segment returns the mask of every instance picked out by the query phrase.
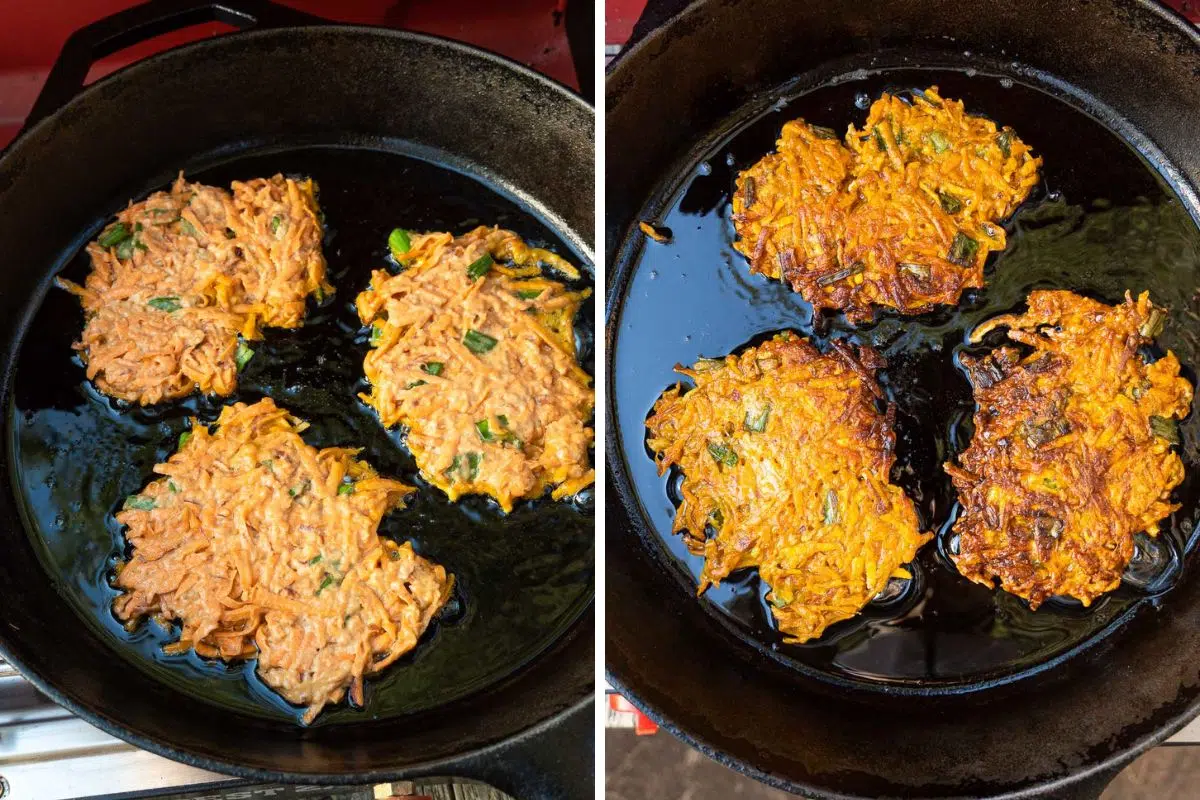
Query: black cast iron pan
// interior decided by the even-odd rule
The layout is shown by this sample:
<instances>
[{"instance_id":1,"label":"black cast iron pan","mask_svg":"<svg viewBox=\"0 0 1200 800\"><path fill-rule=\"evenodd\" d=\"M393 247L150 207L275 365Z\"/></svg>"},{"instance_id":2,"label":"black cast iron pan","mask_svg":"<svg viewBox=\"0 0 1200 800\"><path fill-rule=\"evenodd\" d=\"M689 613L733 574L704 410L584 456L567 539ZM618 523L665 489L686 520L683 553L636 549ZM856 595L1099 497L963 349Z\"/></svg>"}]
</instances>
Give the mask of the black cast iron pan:
<instances>
[{"instance_id":1,"label":"black cast iron pan","mask_svg":"<svg viewBox=\"0 0 1200 800\"><path fill-rule=\"evenodd\" d=\"M118 407L90 389L69 347L83 321L75 302L49 284L58 271L80 280L88 266L77 252L122 205L168 183L178 171L215 184L282 171L316 178L328 229L325 247L337 296L311 310L304 329L270 334L247 369L236 400L269 396L314 423L309 441L319 446L356 443L381 471L414 482L416 470L398 434L385 432L356 398L365 344L350 305L384 255L391 228L466 230L477 223L502 224L583 264L589 275L593 228L593 112L581 99L518 65L452 42L390 30L323 25L267 2L162 1L131 9L86 29L70 39L38 102L31 125L0 159L0 331L5 447L0 469L10 490L0 493L0 653L48 695L102 728L140 746L202 767L269 781L361 783L431 773L479 777L519 797L584 797L592 792L594 523L590 495L571 503L529 502L507 516L478 498L455 506L426 485L411 508L388 517L385 532L413 540L419 550L457 574L460 590L415 651L369 685L365 709L332 708L308 728L253 676L253 665L225 665L160 653L170 634L149 623L130 635L114 623L107 577L123 543L112 516L120 497L145 483L153 465L171 451L188 415L210 420L222 404L202 399L138 410ZM90 61L152 35L215 18L251 30L197 43L148 59L81 91ZM578 330L585 365L592 359L591 309L583 309Z\"/></svg>"},{"instance_id":2,"label":"black cast iron pan","mask_svg":"<svg viewBox=\"0 0 1200 800\"><path fill-rule=\"evenodd\" d=\"M612 683L660 724L724 763L784 789L820 796L1095 796L1117 768L1184 725L1200 708L1200 582L1193 552L1200 497L1197 414L1183 425L1188 478L1175 494L1182 505L1158 540L1144 542L1120 589L1087 609L1058 600L1034 612L1010 595L965 581L947 558L956 497L940 465L968 444L973 409L970 387L958 365L969 329L995 314L1018 309L1033 288L1067 288L1111 302L1143 289L1172 310L1161 345L1178 353L1193 383L1200 360L1200 197L1200 34L1183 20L1147 1L1093 3L909 0L879 5L839 0L698 2L652 31L613 64L607 78L606 240L610 242L607 299L606 657ZM677 476L658 477L645 446L644 420L658 394L675 381L674 364L725 355L783 329L797 330L825 346L834 338L872 344L889 359L881 379L898 412L898 462L893 476L916 502L923 524L939 534L919 555L907 590L803 646L785 645L771 624L756 575L744 572L698 600L693 594L700 565L670 533ZM751 275L734 250L728 205L735 175L771 149L782 123L796 116L843 131L884 91L930 86L1015 129L1045 160L1042 184L1009 224L1010 248L988 265L989 286L952 307L910 319L887 313L857 328L836 315L820 316L782 285ZM653 243L636 231L643 218L671 228L670 244Z\"/></svg>"}]
</instances>

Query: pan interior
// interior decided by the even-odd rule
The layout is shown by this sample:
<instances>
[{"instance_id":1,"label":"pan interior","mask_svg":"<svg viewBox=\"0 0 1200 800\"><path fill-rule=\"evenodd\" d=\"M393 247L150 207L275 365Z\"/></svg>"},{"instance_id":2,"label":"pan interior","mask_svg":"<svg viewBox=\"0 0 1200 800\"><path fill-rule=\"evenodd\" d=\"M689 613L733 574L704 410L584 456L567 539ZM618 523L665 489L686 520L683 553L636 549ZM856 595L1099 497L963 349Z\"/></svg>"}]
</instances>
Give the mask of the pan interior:
<instances>
[{"instance_id":1,"label":"pan interior","mask_svg":"<svg viewBox=\"0 0 1200 800\"><path fill-rule=\"evenodd\" d=\"M479 224L499 225L567 257L587 270L582 284L592 286L591 265L533 211L461 166L396 149L321 146L246 152L188 170L188 178L224 187L232 180L282 173L314 177L327 225L325 251L336 296L311 312L304 327L293 332L268 328L231 399L195 398L145 409L123 408L94 392L70 346L83 326L78 301L62 290L49 289L24 337L8 416L14 480L29 534L51 579L89 627L111 644L115 655L173 688L246 715L297 721L303 710L290 706L257 678L252 661L227 665L190 655L164 656L160 648L176 636L149 621L127 633L112 615L109 575L125 543L112 514L150 479L152 466L170 456L189 416L211 423L225 403L270 398L313 424L303 437L314 446L353 445L381 472L420 487L406 509L385 516L380 533L413 543L418 552L445 566L456 578L456 593L412 653L367 683L365 713L342 704L326 708L315 725L333 725L407 714L449 703L509 677L555 641L590 603L594 589L594 511L591 489L572 502L523 502L507 516L492 502L476 496L452 505L441 492L422 481L398 431L384 431L373 411L358 400L367 343L352 304L373 269L386 266L386 237L394 227L462 233ZM592 372L594 303L589 299L577 317L581 364ZM86 253L64 253L64 275L81 282L89 269ZM95 223L97 229L130 198L120 197ZM164 175L147 182L146 192L163 187Z\"/></svg>"},{"instance_id":2,"label":"pan interior","mask_svg":"<svg viewBox=\"0 0 1200 800\"><path fill-rule=\"evenodd\" d=\"M954 490L940 465L968 446L975 404L965 374L957 364L969 331L986 318L1023 308L1028 291L1039 288L1067 288L1111 303L1145 290L1171 313L1158 345L1175 351L1194 385L1199 354L1200 231L1177 195L1137 151L1096 119L1031 85L969 71L903 69L850 75L810 91L782 98L768 110L748 109L694 151L695 157L663 184L638 217L667 226L673 238L663 245L634 233L615 272L628 276L613 320L612 394L621 459L639 503L644 535L682 591L694 593L702 562L671 531L678 475L658 476L645 442L644 422L657 396L679 378L671 368L704 357L720 357L786 328L799 331L825 348L832 337L874 346L889 360L880 380L897 410L897 461L891 477L914 499L924 529L939 533L915 560L914 579L899 598L870 604L859 616L830 628L818 641L787 646L774 628L756 571L741 570L698 600L714 620L759 651L809 676L891 691L956 692L1015 679L1070 656L1122 629L1134 616L1169 603L1171 589L1184 579L1200 497L1196 414L1181 425L1187 478L1174 494L1182 508L1167 520L1159 540L1142 547L1120 588L1085 608L1070 600L1052 600L1033 613L1022 599L963 579L948 558L950 526L958 510ZM963 100L968 110L1012 127L1044 160L1042 184L1008 224L1009 248L988 263L986 288L967 293L958 307L909 318L882 311L871 324L853 327L841 315L814 318L811 306L784 285L749 273L745 258L735 251L729 204L736 174L770 151L784 121L799 117L840 131L865 119L867 106L885 90L923 88L937 84L943 96Z\"/></svg>"}]
</instances>

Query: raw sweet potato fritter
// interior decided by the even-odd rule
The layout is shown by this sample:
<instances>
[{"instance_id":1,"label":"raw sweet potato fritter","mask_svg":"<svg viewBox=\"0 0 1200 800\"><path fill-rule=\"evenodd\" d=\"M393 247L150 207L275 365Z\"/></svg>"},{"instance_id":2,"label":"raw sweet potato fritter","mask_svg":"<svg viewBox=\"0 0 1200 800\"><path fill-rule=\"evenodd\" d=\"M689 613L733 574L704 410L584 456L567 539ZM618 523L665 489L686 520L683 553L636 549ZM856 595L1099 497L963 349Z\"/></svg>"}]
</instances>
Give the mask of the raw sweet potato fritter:
<instances>
[{"instance_id":1,"label":"raw sweet potato fritter","mask_svg":"<svg viewBox=\"0 0 1200 800\"><path fill-rule=\"evenodd\" d=\"M124 210L87 249L93 267L82 287L62 278L57 284L80 297L87 322L77 347L87 367L87 375L104 394L143 405L180 398L197 390L225 397L235 390L238 372L254 353L246 343L261 338L260 327L296 328L302 324L308 295L321 299L334 290L325 280L326 265L321 249L322 229L312 180L297 181L283 176L232 183L232 191L184 181L182 174L169 192L158 192Z\"/></svg>"},{"instance_id":2,"label":"raw sweet potato fritter","mask_svg":"<svg viewBox=\"0 0 1200 800\"><path fill-rule=\"evenodd\" d=\"M935 86L907 97L885 94L872 105L863 130L850 126L842 143L834 131L797 120L784 124L776 150L739 175L733 201L733 220L739 239L734 246L750 260L751 271L785 281L818 309L842 309L852 321L870 320L875 305L895 308L905 314L923 313L940 304L957 304L963 289L984 286L983 269L988 253L1005 249L1006 236L999 222L1012 214L1037 182L1040 162L1010 128L998 129L991 121L964 113L962 102L941 98Z\"/></svg>"},{"instance_id":3,"label":"raw sweet potato fritter","mask_svg":"<svg viewBox=\"0 0 1200 800\"><path fill-rule=\"evenodd\" d=\"M374 271L369 288L356 298L361 321L371 326L371 348L363 365L372 390L362 398L377 411L384 426L406 425L408 445L425 478L455 499L474 492L493 496L507 513L518 499L539 497L552 485L554 499L571 496L595 481L591 458L594 397L590 378L576 360L574 319L588 291L571 292L561 283L541 276L540 263L574 278L576 269L549 251L531 248L510 231L481 227L457 238L448 233L393 233L390 243L401 272Z\"/></svg>"},{"instance_id":4,"label":"raw sweet potato fritter","mask_svg":"<svg viewBox=\"0 0 1200 800\"><path fill-rule=\"evenodd\" d=\"M661 395L646 423L660 473L675 465L683 472L682 501L676 513L674 531L683 533L689 550L706 558L699 593L728 576L736 568L755 566L770 589L768 598L780 631L795 643L817 638L831 624L852 617L885 587L891 577L910 577L903 566L931 536L920 531L912 501L888 479L894 456L893 412L881 413L877 405L883 396L873 373L883 362L870 347L856 351L840 341L825 355L806 340L785 332L759 346L721 360L702 360L690 368L675 367L696 385L684 393L678 385Z\"/></svg>"},{"instance_id":5,"label":"raw sweet potato fritter","mask_svg":"<svg viewBox=\"0 0 1200 800\"><path fill-rule=\"evenodd\" d=\"M118 569L115 586L124 592L113 605L117 616L131 625L144 616L182 623L181 637L168 652L194 651L203 656L228 660L257 657L260 678L290 702L307 707L304 720L309 723L326 704L339 702L349 689L353 702L362 705L364 676L380 671L412 648L449 595L453 581L443 568L416 555L409 543L399 545L375 532L384 514L400 506L414 488L380 476L350 448L314 449L299 437L308 425L266 399L249 406L241 403L226 407L212 429L196 426L182 438L178 452L154 469L161 477L130 498L117 516L133 553Z\"/></svg>"},{"instance_id":6,"label":"raw sweet potato fritter","mask_svg":"<svg viewBox=\"0 0 1200 800\"><path fill-rule=\"evenodd\" d=\"M953 527L959 538L955 563L964 576L991 587L998 580L1002 589L1027 599L1033 609L1052 596L1071 596L1086 605L1117 586L1133 554L1135 533L1157 535L1159 522L1177 508L1169 494L1184 478L1183 462L1170 446L1179 442L1176 421L1188 414L1193 393L1173 352L1148 364L1139 351L1161 331L1165 312L1151 304L1147 294L1112 307L1065 291L1034 291L1025 314L996 317L976 329L971 338L977 342L991 330L1007 326L1009 339L1033 349L1027 355L1013 347L1002 347L983 357L964 357L978 405L972 442L955 464L946 464L964 509Z\"/></svg>"}]
</instances>

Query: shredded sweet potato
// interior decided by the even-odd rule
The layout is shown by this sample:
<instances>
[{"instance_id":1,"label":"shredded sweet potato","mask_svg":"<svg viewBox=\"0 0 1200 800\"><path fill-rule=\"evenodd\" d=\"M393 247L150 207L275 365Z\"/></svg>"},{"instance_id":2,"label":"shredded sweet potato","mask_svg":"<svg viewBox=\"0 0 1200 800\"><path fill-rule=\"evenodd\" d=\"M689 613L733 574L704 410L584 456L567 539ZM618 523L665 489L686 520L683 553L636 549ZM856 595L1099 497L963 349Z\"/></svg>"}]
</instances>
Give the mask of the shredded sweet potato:
<instances>
[{"instance_id":1,"label":"shredded sweet potato","mask_svg":"<svg viewBox=\"0 0 1200 800\"><path fill-rule=\"evenodd\" d=\"M280 176L232 183L232 191L186 182L181 174L169 192L159 192L127 208L87 249L93 265L83 287L60 277L58 285L79 296L87 319L81 339L75 346L87 365L87 376L103 394L144 405L180 398L196 391L226 396L235 390L238 371L254 353L245 343L261 337L261 326L292 328L302 325L308 295L323 297L334 290L325 280L326 263L321 251L322 228L312 180L298 181Z\"/></svg>"},{"instance_id":2,"label":"shredded sweet potato","mask_svg":"<svg viewBox=\"0 0 1200 800\"><path fill-rule=\"evenodd\" d=\"M1026 598L1034 609L1051 596L1071 596L1088 606L1100 595L1117 587L1134 551L1134 534L1158 535L1158 523L1179 507L1169 497L1184 478L1183 462L1170 446L1178 441L1176 421L1189 413L1193 393L1173 352L1148 364L1138 351L1160 332L1165 314L1143 293L1135 302L1127 292L1125 302L1112 307L1065 291L1034 291L1026 314L995 317L972 332L974 342L996 328L1007 327L1009 339L1033 349L1026 356L1014 347L1003 347L988 355L961 359L970 374L978 407L972 444L959 456L958 465L946 463L964 509L953 529L960 535L955 564L967 578Z\"/></svg>"},{"instance_id":3,"label":"shredded sweet potato","mask_svg":"<svg viewBox=\"0 0 1200 800\"><path fill-rule=\"evenodd\" d=\"M786 332L761 345L720 360L704 359L690 368L675 367L696 385L685 393L678 385L661 395L646 423L660 473L675 465L683 471L682 500L675 517L674 531L683 533L689 550L706 558L698 592L702 593L738 568L754 566L771 590L768 599L780 630L790 641L803 642L820 636L828 625L854 616L895 577L910 577L903 567L932 535L920 532L914 506L901 489L889 482L895 439L890 408L886 415L876 407L882 395L873 373L883 362L869 347L857 351L840 341L825 355L806 340Z\"/></svg>"},{"instance_id":4,"label":"shredded sweet potato","mask_svg":"<svg viewBox=\"0 0 1200 800\"><path fill-rule=\"evenodd\" d=\"M405 234L405 251L393 253L404 267L398 274L375 270L369 288L356 298L361 321L372 326L371 347L363 366L372 389L361 398L376 409L384 426L406 425L408 444L425 478L456 500L463 494L478 493L493 496L507 513L520 498L536 498L552 485L555 500L574 494L595 482L590 452L595 434L588 424L595 407L591 379L576 361L574 319L588 291L571 292L561 283L541 276L540 263L572 276L579 274L557 255L530 248L510 231L481 227L457 238L447 233Z\"/></svg>"},{"instance_id":5,"label":"shredded sweet potato","mask_svg":"<svg viewBox=\"0 0 1200 800\"><path fill-rule=\"evenodd\" d=\"M906 98L886 93L872 105L863 131L850 125L843 144L833 131L796 120L784 125L776 150L739 175L733 201L733 220L739 239L734 246L750 260L751 271L787 282L817 308L842 309L853 322L870 319L876 306L892 307L907 315L925 312L940 304L957 304L963 289L984 286L983 268L989 252L1003 250L1007 242L1000 221L1011 215L1036 184L1040 162L1010 128L999 129L989 120L966 114L962 102L941 98L935 86Z\"/></svg>"},{"instance_id":6,"label":"shredded sweet potato","mask_svg":"<svg viewBox=\"0 0 1200 800\"><path fill-rule=\"evenodd\" d=\"M251 405L239 403L225 408L212 429L195 425L176 453L154 471L162 476L131 497L117 516L133 552L118 570L115 586L124 592L113 605L116 616L132 625L145 616L182 623L181 639L168 650L228 660L257 657L260 677L290 702L307 707L303 721L311 722L326 704L339 702L348 691L353 702L362 705L364 676L379 672L411 649L450 594L454 579L441 567L415 554L411 545L380 538L376 530L384 514L400 506L414 488L380 476L350 448L317 449L304 443L300 434L308 425L266 399Z\"/></svg>"}]
</instances>

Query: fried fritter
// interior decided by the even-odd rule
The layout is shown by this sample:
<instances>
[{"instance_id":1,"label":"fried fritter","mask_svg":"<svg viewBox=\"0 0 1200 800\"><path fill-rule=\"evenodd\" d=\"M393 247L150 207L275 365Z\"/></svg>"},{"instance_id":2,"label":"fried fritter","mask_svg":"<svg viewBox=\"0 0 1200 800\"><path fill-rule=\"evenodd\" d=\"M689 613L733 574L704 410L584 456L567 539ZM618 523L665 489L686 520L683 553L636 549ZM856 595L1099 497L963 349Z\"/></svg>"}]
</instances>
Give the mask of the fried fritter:
<instances>
[{"instance_id":1,"label":"fried fritter","mask_svg":"<svg viewBox=\"0 0 1200 800\"><path fill-rule=\"evenodd\" d=\"M1157 535L1159 522L1177 508L1169 494L1184 478L1183 462L1170 446L1178 443L1177 420L1188 415L1193 393L1173 352L1148 364L1138 351L1160 333L1165 315L1144 293L1135 302L1127 292L1125 302L1112 307L1065 291L1033 291L1026 314L998 316L977 328L971 339L977 342L991 330L1007 326L1009 339L1033 349L1028 355L1013 347L1002 347L983 357L963 357L978 405L972 442L955 464L946 463L964 510L953 528L960 538L954 560L963 576L992 587L997 580L1002 589L1027 599L1033 609L1052 596L1070 596L1089 606L1099 595L1116 588L1133 554L1135 533Z\"/></svg>"},{"instance_id":2,"label":"fried fritter","mask_svg":"<svg viewBox=\"0 0 1200 800\"><path fill-rule=\"evenodd\" d=\"M113 605L116 615L132 624L148 614L166 623L177 619L182 625L181 637L168 652L194 651L203 656L227 660L258 657L258 675L290 702L306 706L305 721L311 721L327 703L338 703L347 692L361 706L364 676L379 672L412 648L449 595L454 580L440 567L415 554L410 543L399 545L375 532L384 514L400 506L414 488L380 476L350 448L314 449L299 437L308 425L266 399L252 405L239 403L225 408L212 429L196 425L169 461L154 468L161 477L128 499L118 516L133 552L118 571L115 586L124 592Z\"/></svg>"},{"instance_id":3,"label":"fried fritter","mask_svg":"<svg viewBox=\"0 0 1200 800\"><path fill-rule=\"evenodd\" d=\"M334 290L325 280L326 265L321 249L322 229L312 180L298 181L280 176L232 183L232 192L183 180L182 174L168 192L158 192L124 210L87 249L93 265L83 287L61 278L57 284L80 297L87 321L80 341L75 345L87 366L87 376L103 394L144 405L180 398L196 390L225 397L236 389L237 373L253 354L246 342L261 338L260 326L294 328L302 324L307 296L322 298Z\"/></svg>"},{"instance_id":4,"label":"fried fritter","mask_svg":"<svg viewBox=\"0 0 1200 800\"><path fill-rule=\"evenodd\" d=\"M552 252L530 248L510 231L481 227L465 235L395 232L392 253L404 267L397 275L378 269L356 302L361 321L372 326L371 349L363 364L372 391L361 398L377 410L384 426L406 425L408 444L424 477L454 499L476 492L494 497L506 512L521 498L536 498L552 485L554 499L573 495L595 481L590 452L595 435L589 424L595 404L590 377L576 361L574 319L588 291L571 292L562 283L541 277L540 263L577 278L576 270Z\"/></svg>"},{"instance_id":5,"label":"fried fritter","mask_svg":"<svg viewBox=\"0 0 1200 800\"><path fill-rule=\"evenodd\" d=\"M1003 250L1007 242L1000 221L1011 215L1037 182L1040 161L1009 127L999 130L991 121L965 114L961 102L941 98L935 86L907 97L885 94L872 105L863 131L850 126L843 145L832 131L795 120L784 125L776 150L739 175L733 201L733 223L740 238L734 246L749 258L751 271L784 280L818 309L842 309L852 321L870 320L875 305L895 308L905 314L923 313L940 304L957 304L963 289L984 286L983 267L989 252Z\"/></svg>"},{"instance_id":6,"label":"fried fritter","mask_svg":"<svg viewBox=\"0 0 1200 800\"><path fill-rule=\"evenodd\" d=\"M830 353L822 354L808 341L787 332L725 360L702 360L690 368L675 367L696 385L685 393L678 385L660 396L646 424L660 474L675 465L683 472L682 500L675 517L674 532L682 532L689 550L706 558L699 594L741 567L757 566L762 580L772 588L768 597L779 628L792 642L803 642L820 636L827 626L855 615L894 577L909 577L903 566L931 536L920 532L914 506L902 490L888 481L894 458L893 412L881 413L877 405L883 396L873 373L883 362L873 350L835 342Z\"/></svg>"}]
</instances>

